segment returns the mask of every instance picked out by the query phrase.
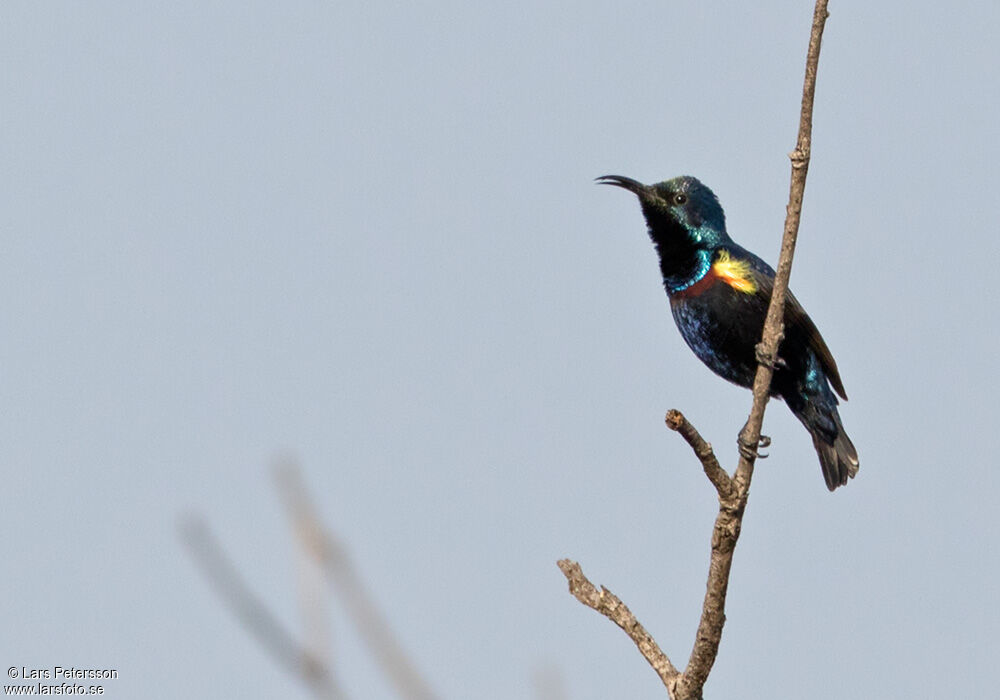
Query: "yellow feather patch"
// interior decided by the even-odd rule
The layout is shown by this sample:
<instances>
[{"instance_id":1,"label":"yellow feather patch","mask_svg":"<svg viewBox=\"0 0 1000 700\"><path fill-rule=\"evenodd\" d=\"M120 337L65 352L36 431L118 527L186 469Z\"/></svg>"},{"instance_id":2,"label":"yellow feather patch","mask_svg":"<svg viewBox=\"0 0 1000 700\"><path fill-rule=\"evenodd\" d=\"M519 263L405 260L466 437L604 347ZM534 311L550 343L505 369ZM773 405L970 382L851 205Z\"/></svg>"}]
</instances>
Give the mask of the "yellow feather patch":
<instances>
[{"instance_id":1,"label":"yellow feather patch","mask_svg":"<svg viewBox=\"0 0 1000 700\"><path fill-rule=\"evenodd\" d=\"M722 249L713 265L713 273L735 289L744 293L751 294L757 291L757 286L752 277L750 262L732 259L728 251Z\"/></svg>"}]
</instances>

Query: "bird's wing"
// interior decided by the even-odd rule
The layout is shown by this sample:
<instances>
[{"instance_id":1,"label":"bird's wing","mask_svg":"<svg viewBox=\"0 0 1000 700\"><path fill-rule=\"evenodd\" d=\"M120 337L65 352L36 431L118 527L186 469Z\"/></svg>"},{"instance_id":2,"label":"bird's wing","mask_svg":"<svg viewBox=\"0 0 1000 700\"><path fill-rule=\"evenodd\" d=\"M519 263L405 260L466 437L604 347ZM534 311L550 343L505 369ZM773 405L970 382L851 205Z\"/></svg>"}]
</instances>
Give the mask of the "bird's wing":
<instances>
[{"instance_id":1,"label":"bird's wing","mask_svg":"<svg viewBox=\"0 0 1000 700\"><path fill-rule=\"evenodd\" d=\"M825 373L833 388L840 397L847 401L846 393L835 360L816 326L790 290L786 294L784 321L787 338L790 330L801 336L819 359ZM765 303L769 304L773 288L774 272L769 266L758 258L753 266L752 275L757 288L755 293L765 298Z\"/></svg>"}]
</instances>

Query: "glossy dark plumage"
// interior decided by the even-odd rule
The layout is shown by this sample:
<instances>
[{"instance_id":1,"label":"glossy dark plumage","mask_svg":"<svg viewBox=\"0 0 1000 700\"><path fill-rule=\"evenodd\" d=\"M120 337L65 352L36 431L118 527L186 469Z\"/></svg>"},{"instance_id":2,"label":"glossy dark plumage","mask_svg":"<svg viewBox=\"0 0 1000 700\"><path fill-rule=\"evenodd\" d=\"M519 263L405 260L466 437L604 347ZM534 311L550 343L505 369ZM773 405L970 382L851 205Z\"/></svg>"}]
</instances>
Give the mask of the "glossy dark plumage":
<instances>
[{"instance_id":1,"label":"glossy dark plumage","mask_svg":"<svg viewBox=\"0 0 1000 700\"><path fill-rule=\"evenodd\" d=\"M734 243L726 231L724 212L713 192L695 178L685 176L648 186L623 176L604 176L597 181L621 187L637 195L647 222L648 231L660 258L660 269L675 321L686 343L707 366L722 377L743 387L751 387L757 369L756 347L761 335L774 281L774 270L757 256ZM781 397L811 434L827 485L831 491L855 476L859 467L857 452L841 425L835 393L847 400L835 361L818 330L790 291L785 306L785 336L779 347L779 365L772 376L771 395Z\"/></svg>"}]
</instances>

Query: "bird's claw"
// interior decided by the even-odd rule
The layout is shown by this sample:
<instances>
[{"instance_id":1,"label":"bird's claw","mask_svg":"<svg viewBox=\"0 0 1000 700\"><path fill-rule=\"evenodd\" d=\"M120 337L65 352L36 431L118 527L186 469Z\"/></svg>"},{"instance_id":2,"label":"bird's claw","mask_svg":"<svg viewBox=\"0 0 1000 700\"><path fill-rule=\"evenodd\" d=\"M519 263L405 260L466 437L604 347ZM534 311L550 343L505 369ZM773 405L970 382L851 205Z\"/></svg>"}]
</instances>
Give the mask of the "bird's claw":
<instances>
[{"instance_id":1,"label":"bird's claw","mask_svg":"<svg viewBox=\"0 0 1000 700\"><path fill-rule=\"evenodd\" d=\"M737 439L739 453L744 458L748 460L765 459L769 456L767 453L761 453L759 448L765 448L770 446L771 442L771 437L764 435L760 435L756 443L746 439L741 435Z\"/></svg>"},{"instance_id":2,"label":"bird's claw","mask_svg":"<svg viewBox=\"0 0 1000 700\"><path fill-rule=\"evenodd\" d=\"M785 360L775 354L773 359L765 353L761 342L755 346L755 354L757 362L768 367L773 371L787 367Z\"/></svg>"}]
</instances>

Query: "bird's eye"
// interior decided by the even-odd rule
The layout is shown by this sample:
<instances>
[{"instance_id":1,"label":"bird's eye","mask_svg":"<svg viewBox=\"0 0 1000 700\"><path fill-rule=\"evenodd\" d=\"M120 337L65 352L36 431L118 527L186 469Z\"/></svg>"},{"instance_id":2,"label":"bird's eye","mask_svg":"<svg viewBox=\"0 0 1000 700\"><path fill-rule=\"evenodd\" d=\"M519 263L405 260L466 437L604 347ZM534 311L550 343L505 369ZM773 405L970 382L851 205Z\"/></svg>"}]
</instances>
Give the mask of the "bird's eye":
<instances>
[{"instance_id":1,"label":"bird's eye","mask_svg":"<svg viewBox=\"0 0 1000 700\"><path fill-rule=\"evenodd\" d=\"M683 193L677 193L673 195L672 201L676 205L684 205L687 201L687 196Z\"/></svg>"}]
</instances>

